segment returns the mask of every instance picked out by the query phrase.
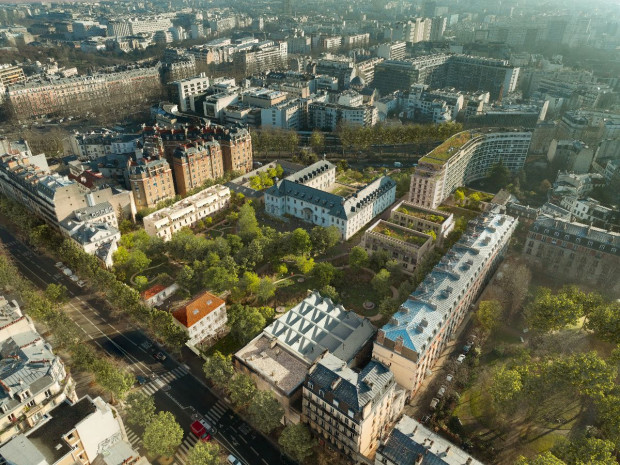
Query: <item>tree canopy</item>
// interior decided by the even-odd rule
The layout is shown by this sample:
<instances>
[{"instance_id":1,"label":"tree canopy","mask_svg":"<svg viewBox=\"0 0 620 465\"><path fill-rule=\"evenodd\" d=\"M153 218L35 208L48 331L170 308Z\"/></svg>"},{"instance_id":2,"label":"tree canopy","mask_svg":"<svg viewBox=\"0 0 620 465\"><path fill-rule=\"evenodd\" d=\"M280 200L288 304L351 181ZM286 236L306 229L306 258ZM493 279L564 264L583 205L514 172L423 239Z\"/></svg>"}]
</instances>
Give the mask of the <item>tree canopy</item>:
<instances>
[{"instance_id":1,"label":"tree canopy","mask_svg":"<svg viewBox=\"0 0 620 465\"><path fill-rule=\"evenodd\" d=\"M160 411L151 421L146 427L144 431L143 440L144 446L149 453L153 455L171 457L182 442L183 436L183 431L171 412Z\"/></svg>"},{"instance_id":2,"label":"tree canopy","mask_svg":"<svg viewBox=\"0 0 620 465\"><path fill-rule=\"evenodd\" d=\"M281 419L284 414L284 410L276 399L274 395L271 391L267 391L259 390L253 397L248 409L249 414L253 424L263 433L268 434L281 424Z\"/></svg>"}]
</instances>

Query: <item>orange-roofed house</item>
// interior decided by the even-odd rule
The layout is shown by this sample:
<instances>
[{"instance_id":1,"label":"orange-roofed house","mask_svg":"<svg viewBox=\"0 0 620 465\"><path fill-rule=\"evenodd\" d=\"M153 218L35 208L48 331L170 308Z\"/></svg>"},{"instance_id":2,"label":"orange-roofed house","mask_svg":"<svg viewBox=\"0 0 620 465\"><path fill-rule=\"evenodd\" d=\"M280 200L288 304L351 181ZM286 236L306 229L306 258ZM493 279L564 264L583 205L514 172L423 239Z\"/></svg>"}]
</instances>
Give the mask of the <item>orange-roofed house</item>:
<instances>
[{"instance_id":1,"label":"orange-roofed house","mask_svg":"<svg viewBox=\"0 0 620 465\"><path fill-rule=\"evenodd\" d=\"M179 308L173 312L174 318L178 325L186 331L189 339L187 345L194 346L205 340L216 336L224 330L227 321L227 317L224 300L208 292L204 292L184 306Z\"/></svg>"},{"instance_id":2,"label":"orange-roofed house","mask_svg":"<svg viewBox=\"0 0 620 465\"><path fill-rule=\"evenodd\" d=\"M151 306L155 306L163 302L173 294L179 289L179 285L175 283L171 285L166 287L165 285L157 284L147 289L141 293L141 297L147 304Z\"/></svg>"}]
</instances>

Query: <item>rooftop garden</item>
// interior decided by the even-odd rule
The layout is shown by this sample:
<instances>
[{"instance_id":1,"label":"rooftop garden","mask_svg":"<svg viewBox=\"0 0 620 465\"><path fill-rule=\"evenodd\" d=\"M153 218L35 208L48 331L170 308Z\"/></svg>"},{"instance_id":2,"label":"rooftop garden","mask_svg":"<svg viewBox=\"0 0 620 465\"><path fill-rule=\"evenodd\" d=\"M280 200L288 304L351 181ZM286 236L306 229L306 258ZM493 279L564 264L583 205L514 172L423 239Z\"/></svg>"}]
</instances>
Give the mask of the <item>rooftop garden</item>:
<instances>
[{"instance_id":1,"label":"rooftop garden","mask_svg":"<svg viewBox=\"0 0 620 465\"><path fill-rule=\"evenodd\" d=\"M398 227L389 223L385 222L380 222L373 230L373 231L386 236L413 244L420 247L426 243L429 238L422 235L407 232L404 228Z\"/></svg>"},{"instance_id":2,"label":"rooftop garden","mask_svg":"<svg viewBox=\"0 0 620 465\"><path fill-rule=\"evenodd\" d=\"M420 159L420 162L423 162L437 164L442 164L449 160L463 145L471 139L471 132L465 131L454 135L445 141L425 156Z\"/></svg>"},{"instance_id":3,"label":"rooftop garden","mask_svg":"<svg viewBox=\"0 0 620 465\"><path fill-rule=\"evenodd\" d=\"M439 224L443 223L446 219L446 217L440 215L430 214L425 212L406 205L403 205L397 209L397 212L422 219L428 221L435 222L433 223Z\"/></svg>"}]
</instances>

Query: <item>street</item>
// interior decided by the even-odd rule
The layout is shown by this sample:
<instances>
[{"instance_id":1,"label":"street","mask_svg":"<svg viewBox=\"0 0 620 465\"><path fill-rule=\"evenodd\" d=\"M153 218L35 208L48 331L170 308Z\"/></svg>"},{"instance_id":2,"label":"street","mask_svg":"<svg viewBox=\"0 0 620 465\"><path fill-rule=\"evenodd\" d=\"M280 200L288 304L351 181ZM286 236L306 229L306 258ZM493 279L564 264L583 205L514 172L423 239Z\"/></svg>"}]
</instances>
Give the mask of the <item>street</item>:
<instances>
[{"instance_id":1,"label":"street","mask_svg":"<svg viewBox=\"0 0 620 465\"><path fill-rule=\"evenodd\" d=\"M148 395L153 396L158 409L170 411L184 430L183 443L177 452L173 464L184 465L187 452L197 439L189 430L190 422L203 417L217 427L216 440L245 464L258 465L293 464L291 460L281 456L280 450L240 418L223 399L219 399L204 383L204 377L200 370L200 364L192 363L194 368L180 364L168 354L163 362L156 360L152 354L163 349L154 346L147 336L128 320L110 312L104 301L86 289L80 288L54 266L54 260L33 250L19 240L4 227L0 226L0 240L22 274L43 290L49 283L61 283L67 287L70 299L65 309L67 313L79 326L87 339L111 356L123 361L134 375L146 378L147 382L138 388ZM126 425L131 444L139 448L141 444L139 434Z\"/></svg>"}]
</instances>

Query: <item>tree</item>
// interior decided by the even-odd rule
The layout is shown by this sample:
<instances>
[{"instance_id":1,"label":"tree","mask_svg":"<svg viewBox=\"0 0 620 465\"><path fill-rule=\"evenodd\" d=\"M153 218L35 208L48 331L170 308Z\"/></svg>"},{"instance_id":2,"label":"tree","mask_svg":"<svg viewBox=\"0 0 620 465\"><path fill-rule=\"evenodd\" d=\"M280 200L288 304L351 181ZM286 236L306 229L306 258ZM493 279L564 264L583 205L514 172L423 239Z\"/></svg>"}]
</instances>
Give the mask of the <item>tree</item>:
<instances>
[{"instance_id":1,"label":"tree","mask_svg":"<svg viewBox=\"0 0 620 465\"><path fill-rule=\"evenodd\" d=\"M312 271L313 276L317 279L318 283L318 287L324 287L332 283L332 282L336 276L337 272L336 268L330 263L326 262L320 262L315 265Z\"/></svg>"},{"instance_id":2,"label":"tree","mask_svg":"<svg viewBox=\"0 0 620 465\"><path fill-rule=\"evenodd\" d=\"M394 314L398 309L400 305L400 300L394 299L390 297L386 297L380 302L378 310L383 315L390 316Z\"/></svg>"},{"instance_id":3,"label":"tree","mask_svg":"<svg viewBox=\"0 0 620 465\"><path fill-rule=\"evenodd\" d=\"M295 259L295 262L296 266L301 274L306 274L310 273L313 269L315 265L314 259L312 258L307 258L303 256L300 256Z\"/></svg>"},{"instance_id":4,"label":"tree","mask_svg":"<svg viewBox=\"0 0 620 465\"><path fill-rule=\"evenodd\" d=\"M577 320L582 314L583 310L581 305L575 302L565 293L552 294L551 290L547 288L541 287L536 291L534 300L527 306L525 311L527 320L531 326L539 330L547 332L561 329L570 324L575 324Z\"/></svg>"},{"instance_id":5,"label":"tree","mask_svg":"<svg viewBox=\"0 0 620 465\"><path fill-rule=\"evenodd\" d=\"M315 226L310 233L310 237L312 244L312 249L315 254L323 254L330 248L338 244L341 238L341 233L339 228L334 225L325 228L321 226Z\"/></svg>"},{"instance_id":6,"label":"tree","mask_svg":"<svg viewBox=\"0 0 620 465\"><path fill-rule=\"evenodd\" d=\"M249 406L248 411L254 425L263 433L268 434L280 425L281 419L284 414L284 410L276 399L274 395L271 391L267 391L259 390L253 398Z\"/></svg>"},{"instance_id":7,"label":"tree","mask_svg":"<svg viewBox=\"0 0 620 465\"><path fill-rule=\"evenodd\" d=\"M95 366L95 378L98 384L111 395L111 402L114 403L115 399L122 399L129 391L133 386L135 382L135 377L130 373L116 366L110 361L104 358L105 359L99 359L98 362Z\"/></svg>"},{"instance_id":8,"label":"tree","mask_svg":"<svg viewBox=\"0 0 620 465\"><path fill-rule=\"evenodd\" d=\"M371 284L373 288L376 292L382 296L386 296L390 291L390 273L386 269L382 269L371 279Z\"/></svg>"},{"instance_id":9,"label":"tree","mask_svg":"<svg viewBox=\"0 0 620 465\"><path fill-rule=\"evenodd\" d=\"M255 272L245 271L242 277L239 282L239 287L243 290L246 295L256 294L258 291L261 279L259 277Z\"/></svg>"},{"instance_id":10,"label":"tree","mask_svg":"<svg viewBox=\"0 0 620 465\"><path fill-rule=\"evenodd\" d=\"M572 464L607 465L618 465L614 455L614 443L606 440L593 437L582 437L571 441L565 439L558 442L552 449L552 453L566 463L572 465Z\"/></svg>"},{"instance_id":11,"label":"tree","mask_svg":"<svg viewBox=\"0 0 620 465\"><path fill-rule=\"evenodd\" d=\"M461 189L457 189L454 193L454 198L455 202L457 205L461 205L463 202L465 198L465 194L464 193Z\"/></svg>"},{"instance_id":12,"label":"tree","mask_svg":"<svg viewBox=\"0 0 620 465\"><path fill-rule=\"evenodd\" d=\"M209 288L218 293L232 288L238 283L238 279L235 273L221 266L214 266L209 268L204 275L203 286Z\"/></svg>"},{"instance_id":13,"label":"tree","mask_svg":"<svg viewBox=\"0 0 620 465\"><path fill-rule=\"evenodd\" d=\"M250 403L256 392L255 384L249 376L243 373L237 373L230 381L229 389L230 393L230 399L237 408L244 408Z\"/></svg>"},{"instance_id":14,"label":"tree","mask_svg":"<svg viewBox=\"0 0 620 465\"><path fill-rule=\"evenodd\" d=\"M225 388L228 384L235 372L232 363L231 355L225 356L220 351L215 351L212 356L207 357L203 366L203 370L206 378L210 380L216 386L221 389Z\"/></svg>"},{"instance_id":15,"label":"tree","mask_svg":"<svg viewBox=\"0 0 620 465\"><path fill-rule=\"evenodd\" d=\"M68 300L67 291L68 293L67 287L61 284L49 283L45 291L45 298L54 303L61 305Z\"/></svg>"},{"instance_id":16,"label":"tree","mask_svg":"<svg viewBox=\"0 0 620 465\"><path fill-rule=\"evenodd\" d=\"M620 303L616 302L599 305L591 311L585 324L586 328L595 332L597 336L606 341L617 344L620 344Z\"/></svg>"},{"instance_id":17,"label":"tree","mask_svg":"<svg viewBox=\"0 0 620 465\"><path fill-rule=\"evenodd\" d=\"M497 300L481 301L476 314L476 318L481 327L487 332L490 332L500 324L503 311L501 303Z\"/></svg>"},{"instance_id":18,"label":"tree","mask_svg":"<svg viewBox=\"0 0 620 465\"><path fill-rule=\"evenodd\" d=\"M316 440L313 439L306 425L302 423L298 423L296 424L290 424L285 427L279 439L279 443L284 451L286 453L297 461L301 463L308 457L312 455L314 446L316 445Z\"/></svg>"},{"instance_id":19,"label":"tree","mask_svg":"<svg viewBox=\"0 0 620 465\"><path fill-rule=\"evenodd\" d=\"M218 444L214 442L208 442L198 441L191 450L190 449L187 455L187 465L221 465L220 454L220 449Z\"/></svg>"},{"instance_id":20,"label":"tree","mask_svg":"<svg viewBox=\"0 0 620 465\"><path fill-rule=\"evenodd\" d=\"M355 271L359 271L362 268L368 266L369 258L367 252L362 247L356 246L351 249L349 254L348 261L349 266Z\"/></svg>"},{"instance_id":21,"label":"tree","mask_svg":"<svg viewBox=\"0 0 620 465\"><path fill-rule=\"evenodd\" d=\"M275 295L276 287L271 278L265 277L260 280L256 294L259 302L266 302L270 299Z\"/></svg>"},{"instance_id":22,"label":"tree","mask_svg":"<svg viewBox=\"0 0 620 465\"><path fill-rule=\"evenodd\" d=\"M517 459L516 465L567 465L566 463L559 459L554 455L550 452L546 452L538 455L533 458L529 459L522 456Z\"/></svg>"},{"instance_id":23,"label":"tree","mask_svg":"<svg viewBox=\"0 0 620 465\"><path fill-rule=\"evenodd\" d=\"M312 247L312 243L309 235L307 231L301 228L297 228L292 232L287 235L286 239L287 243L287 247L288 253L295 255L306 255L310 253Z\"/></svg>"},{"instance_id":24,"label":"tree","mask_svg":"<svg viewBox=\"0 0 620 465\"><path fill-rule=\"evenodd\" d=\"M521 374L515 369L508 369L502 365L494 372L492 382L489 391L494 402L497 406L502 407L508 402L513 400L521 391L523 387L523 383L521 378Z\"/></svg>"},{"instance_id":25,"label":"tree","mask_svg":"<svg viewBox=\"0 0 620 465\"><path fill-rule=\"evenodd\" d=\"M150 455L171 457L182 442L183 436L183 431L180 426L175 420L174 416L170 412L160 411L151 421L146 427L144 432L143 439L144 446Z\"/></svg>"},{"instance_id":26,"label":"tree","mask_svg":"<svg viewBox=\"0 0 620 465\"><path fill-rule=\"evenodd\" d=\"M339 295L337 291L334 286L328 285L326 285L320 289L320 293L323 297L327 298L331 298L332 302L337 302L339 299Z\"/></svg>"},{"instance_id":27,"label":"tree","mask_svg":"<svg viewBox=\"0 0 620 465\"><path fill-rule=\"evenodd\" d=\"M135 391L128 395L125 401L126 407L127 423L134 426L145 427L150 423L154 416L156 410L153 397L145 394L139 391Z\"/></svg>"},{"instance_id":28,"label":"tree","mask_svg":"<svg viewBox=\"0 0 620 465\"><path fill-rule=\"evenodd\" d=\"M230 326L232 336L238 341L244 344L248 342L252 339L266 326L266 322L265 318L257 308L235 304L228 309L228 325Z\"/></svg>"},{"instance_id":29,"label":"tree","mask_svg":"<svg viewBox=\"0 0 620 465\"><path fill-rule=\"evenodd\" d=\"M314 129L311 134L309 140L311 148L312 146L313 151L317 153L321 151L324 147L325 143L325 138L322 132L318 129Z\"/></svg>"},{"instance_id":30,"label":"tree","mask_svg":"<svg viewBox=\"0 0 620 465\"><path fill-rule=\"evenodd\" d=\"M606 438L614 442L617 448L620 448L620 396L616 395L609 395L605 397L597 400L597 409L601 425L601 429Z\"/></svg>"},{"instance_id":31,"label":"tree","mask_svg":"<svg viewBox=\"0 0 620 465\"><path fill-rule=\"evenodd\" d=\"M493 189L498 190L504 187L511 182L511 172L501 161L493 166L489 173L489 180L491 185Z\"/></svg>"},{"instance_id":32,"label":"tree","mask_svg":"<svg viewBox=\"0 0 620 465\"><path fill-rule=\"evenodd\" d=\"M237 231L242 240L246 243L248 243L260 234L260 229L255 214L254 208L248 203L247 203L240 207L237 225Z\"/></svg>"},{"instance_id":33,"label":"tree","mask_svg":"<svg viewBox=\"0 0 620 465\"><path fill-rule=\"evenodd\" d=\"M149 283L148 278L142 275L141 275L134 277L134 282L137 289L141 291L145 289L148 285Z\"/></svg>"}]
</instances>

